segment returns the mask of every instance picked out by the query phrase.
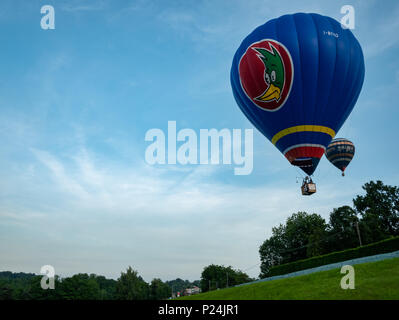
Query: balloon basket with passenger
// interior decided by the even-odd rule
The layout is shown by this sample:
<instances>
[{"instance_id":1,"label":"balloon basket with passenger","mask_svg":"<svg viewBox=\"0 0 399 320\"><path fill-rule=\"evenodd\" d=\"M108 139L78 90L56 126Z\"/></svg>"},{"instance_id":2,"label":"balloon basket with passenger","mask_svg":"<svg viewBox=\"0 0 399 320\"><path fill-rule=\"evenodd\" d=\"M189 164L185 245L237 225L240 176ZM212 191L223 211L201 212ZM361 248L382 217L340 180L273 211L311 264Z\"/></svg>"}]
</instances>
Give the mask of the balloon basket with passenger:
<instances>
[{"instance_id":1,"label":"balloon basket with passenger","mask_svg":"<svg viewBox=\"0 0 399 320\"><path fill-rule=\"evenodd\" d=\"M304 179L301 187L302 195L311 195L315 193L316 193L316 184L313 182L311 177L305 177Z\"/></svg>"}]
</instances>

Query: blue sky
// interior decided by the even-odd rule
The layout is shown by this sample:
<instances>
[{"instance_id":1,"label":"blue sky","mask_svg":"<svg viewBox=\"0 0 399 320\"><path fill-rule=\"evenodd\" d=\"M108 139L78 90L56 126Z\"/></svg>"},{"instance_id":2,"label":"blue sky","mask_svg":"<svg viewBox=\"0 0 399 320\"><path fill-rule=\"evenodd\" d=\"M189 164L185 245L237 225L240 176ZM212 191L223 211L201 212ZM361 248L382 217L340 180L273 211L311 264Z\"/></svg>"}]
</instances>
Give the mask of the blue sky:
<instances>
[{"instance_id":1,"label":"blue sky","mask_svg":"<svg viewBox=\"0 0 399 320\"><path fill-rule=\"evenodd\" d=\"M0 82L0 269L38 273L42 264L54 265L57 274L68 276L79 272L96 273L115 278L130 265L148 281L157 276L165 280L177 278L199 279L203 267L211 263L229 265L248 272L252 277L259 274L258 246L271 234L271 229L296 211L316 212L327 219L332 208L352 204L353 196L362 193L361 185L370 180L382 179L386 184L396 185L399 180L398 163L399 152L396 148L399 92L399 3L395 1L265 1L257 0L237 1L4 1L0 5L0 37L2 41ZM253 129L234 101L229 82L231 60L241 40L257 26L282 14L298 12L316 12L341 20L340 7L346 4L354 5L356 16L354 33L364 50L366 71L363 88L354 110L337 136L347 137L356 144L356 154L344 178L324 157L315 174L319 192L311 197L301 197L296 178L302 176L265 137L254 130L254 169L251 175L235 177L232 165L177 165L149 166L143 158L149 142L144 141L145 133L152 128L166 129L168 120L176 121L178 129L226 128ZM55 7L55 30L42 30L40 9L45 3Z\"/></svg>"}]
</instances>

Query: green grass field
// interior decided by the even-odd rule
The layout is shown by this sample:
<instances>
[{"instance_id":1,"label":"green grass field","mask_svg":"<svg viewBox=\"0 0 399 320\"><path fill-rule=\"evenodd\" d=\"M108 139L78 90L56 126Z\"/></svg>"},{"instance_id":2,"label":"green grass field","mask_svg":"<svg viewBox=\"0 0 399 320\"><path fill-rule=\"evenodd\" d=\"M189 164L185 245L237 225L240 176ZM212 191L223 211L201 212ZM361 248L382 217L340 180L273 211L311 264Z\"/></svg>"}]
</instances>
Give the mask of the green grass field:
<instances>
[{"instance_id":1,"label":"green grass field","mask_svg":"<svg viewBox=\"0 0 399 320\"><path fill-rule=\"evenodd\" d=\"M340 285L341 280L344 275L340 273L340 269L335 269L296 277L263 282L237 287L222 289L191 296L178 298L186 300L293 300L297 299L304 300L333 300L356 299L374 299L399 300L399 258L394 258L376 262L354 265L355 275L355 289L351 289L343 290Z\"/></svg>"}]
</instances>

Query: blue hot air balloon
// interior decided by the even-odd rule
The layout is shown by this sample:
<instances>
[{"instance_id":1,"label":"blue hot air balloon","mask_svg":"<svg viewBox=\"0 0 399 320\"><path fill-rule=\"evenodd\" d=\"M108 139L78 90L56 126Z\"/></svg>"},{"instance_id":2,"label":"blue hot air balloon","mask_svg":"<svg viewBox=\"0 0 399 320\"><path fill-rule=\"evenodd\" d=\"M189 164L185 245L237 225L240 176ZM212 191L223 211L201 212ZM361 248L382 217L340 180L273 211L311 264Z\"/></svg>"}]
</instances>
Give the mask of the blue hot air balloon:
<instances>
[{"instance_id":1,"label":"blue hot air balloon","mask_svg":"<svg viewBox=\"0 0 399 320\"><path fill-rule=\"evenodd\" d=\"M292 165L298 166L309 175L313 174L327 147L351 112L361 91L365 73L363 53L360 44L349 29L343 29L340 23L331 18L317 14L298 13L273 19L258 27L244 39L235 54L231 70L231 83L235 99L241 110L257 129L273 143L284 155Z\"/></svg>"},{"instance_id":2,"label":"blue hot air balloon","mask_svg":"<svg viewBox=\"0 0 399 320\"><path fill-rule=\"evenodd\" d=\"M354 144L350 141L344 138L336 138L331 141L327 148L326 152L326 156L329 161L336 167L342 171L342 176L344 176L344 172L346 168L349 164L353 158L355 153L355 148Z\"/></svg>"}]
</instances>

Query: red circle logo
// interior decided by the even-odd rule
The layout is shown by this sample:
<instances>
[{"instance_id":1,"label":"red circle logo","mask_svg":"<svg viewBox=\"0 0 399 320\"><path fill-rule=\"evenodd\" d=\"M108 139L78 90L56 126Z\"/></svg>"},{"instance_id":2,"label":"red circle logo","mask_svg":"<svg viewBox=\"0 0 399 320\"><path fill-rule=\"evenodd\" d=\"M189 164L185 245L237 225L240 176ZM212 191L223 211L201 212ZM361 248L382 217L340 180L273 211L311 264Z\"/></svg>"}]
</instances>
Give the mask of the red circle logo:
<instances>
[{"instance_id":1,"label":"red circle logo","mask_svg":"<svg viewBox=\"0 0 399 320\"><path fill-rule=\"evenodd\" d=\"M239 73L241 85L248 98L258 107L267 111L277 111L283 106L287 99L291 90L294 72L292 60L290 53L284 45L274 40L266 39L254 43L249 46L241 58L239 64Z\"/></svg>"}]
</instances>

